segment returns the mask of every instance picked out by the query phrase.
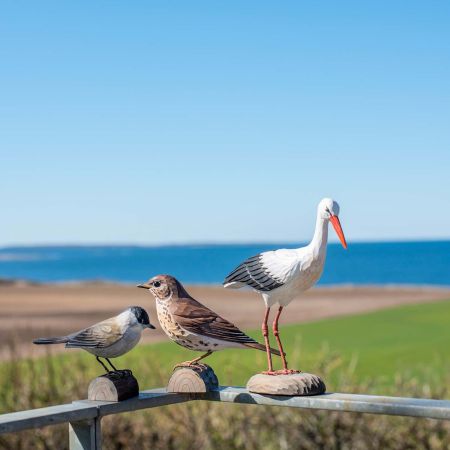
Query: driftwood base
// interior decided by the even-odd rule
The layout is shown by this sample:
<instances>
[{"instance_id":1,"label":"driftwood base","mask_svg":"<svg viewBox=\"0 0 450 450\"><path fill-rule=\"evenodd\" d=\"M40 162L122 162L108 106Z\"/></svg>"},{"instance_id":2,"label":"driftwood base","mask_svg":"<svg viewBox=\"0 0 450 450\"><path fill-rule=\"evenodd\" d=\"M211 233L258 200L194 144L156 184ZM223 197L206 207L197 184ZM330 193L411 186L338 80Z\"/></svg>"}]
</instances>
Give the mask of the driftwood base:
<instances>
[{"instance_id":1,"label":"driftwood base","mask_svg":"<svg viewBox=\"0 0 450 450\"><path fill-rule=\"evenodd\" d=\"M118 402L139 395L139 386L136 379L129 370L119 370L117 371L113 371L92 380L88 389L88 399L91 400Z\"/></svg>"},{"instance_id":2,"label":"driftwood base","mask_svg":"<svg viewBox=\"0 0 450 450\"><path fill-rule=\"evenodd\" d=\"M211 367L205 364L198 364L187 367L180 367L175 369L169 381L167 388L167 392L188 393L205 393L217 389L219 384L217 377Z\"/></svg>"},{"instance_id":3,"label":"driftwood base","mask_svg":"<svg viewBox=\"0 0 450 450\"><path fill-rule=\"evenodd\" d=\"M256 393L272 395L299 396L308 396L322 394L326 392L326 387L323 381L317 375L301 372L296 374L282 375L273 375L257 374L250 378L247 384L248 391Z\"/></svg>"}]
</instances>

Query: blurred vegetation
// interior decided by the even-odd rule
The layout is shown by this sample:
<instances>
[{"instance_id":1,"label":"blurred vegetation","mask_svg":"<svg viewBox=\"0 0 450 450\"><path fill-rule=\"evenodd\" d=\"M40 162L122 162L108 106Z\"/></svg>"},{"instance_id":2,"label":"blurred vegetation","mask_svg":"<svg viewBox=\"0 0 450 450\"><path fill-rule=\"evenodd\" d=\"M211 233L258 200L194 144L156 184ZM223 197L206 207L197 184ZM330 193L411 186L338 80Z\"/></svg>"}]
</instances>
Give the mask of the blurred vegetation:
<instances>
[{"instance_id":1,"label":"blurred vegetation","mask_svg":"<svg viewBox=\"0 0 450 450\"><path fill-rule=\"evenodd\" d=\"M450 449L450 423L433 420L292 409L277 407L194 402L103 418L102 425L105 449L317 449ZM284 327L283 331L292 365L317 374L325 379L329 391L430 398L449 398L450 380L449 364L444 357L450 342L449 336L450 302L409 306L362 315L322 321L315 323ZM12 343L9 360L0 365L0 413L22 410L63 403L86 397L88 382L102 371L92 355L77 350L39 358L21 359ZM117 361L120 367L130 367L139 381L141 389L164 386L175 363L189 358L194 354L169 342L139 347ZM222 384L243 385L252 374L264 368L265 356L264 352L231 350L213 355L207 362L213 366ZM67 424L0 436L0 449L64 449L68 447Z\"/></svg>"}]
</instances>

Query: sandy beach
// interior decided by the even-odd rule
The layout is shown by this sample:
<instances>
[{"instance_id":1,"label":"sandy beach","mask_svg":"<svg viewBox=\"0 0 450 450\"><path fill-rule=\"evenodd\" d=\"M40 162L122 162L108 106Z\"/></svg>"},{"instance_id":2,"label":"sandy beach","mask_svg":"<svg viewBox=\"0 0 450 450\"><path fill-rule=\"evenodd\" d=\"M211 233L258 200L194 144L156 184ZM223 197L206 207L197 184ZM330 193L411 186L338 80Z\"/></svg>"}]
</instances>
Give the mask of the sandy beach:
<instances>
[{"instance_id":1,"label":"sandy beach","mask_svg":"<svg viewBox=\"0 0 450 450\"><path fill-rule=\"evenodd\" d=\"M53 285L34 285L22 283L0 286L0 356L4 357L9 351L10 343L13 339L22 354L31 355L40 354L41 348L32 345L31 340L35 337L66 334L112 316L131 305L140 305L148 311L152 322L157 326L157 330L144 333L144 342L155 342L165 339L156 317L154 300L150 293L132 286L116 284L96 283ZM428 287L364 287L345 286L341 287L321 287L311 290L292 302L287 313L282 318L282 323L295 323L313 321L325 318L367 312L400 305L450 299L450 290ZM263 303L259 295L250 291L238 291L226 290L219 286L187 286L192 296L244 329L259 328L263 312ZM64 348L56 345L55 350Z\"/></svg>"}]
</instances>

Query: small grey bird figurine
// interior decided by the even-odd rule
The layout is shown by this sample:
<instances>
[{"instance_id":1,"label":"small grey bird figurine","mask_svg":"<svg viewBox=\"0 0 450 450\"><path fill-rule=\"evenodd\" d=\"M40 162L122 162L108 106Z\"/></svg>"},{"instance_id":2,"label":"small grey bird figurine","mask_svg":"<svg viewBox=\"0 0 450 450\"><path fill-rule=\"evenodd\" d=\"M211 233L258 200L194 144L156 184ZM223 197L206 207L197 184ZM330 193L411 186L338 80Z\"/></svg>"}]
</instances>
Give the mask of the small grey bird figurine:
<instances>
[{"instance_id":1,"label":"small grey bird figurine","mask_svg":"<svg viewBox=\"0 0 450 450\"><path fill-rule=\"evenodd\" d=\"M66 348L81 348L96 356L97 361L102 365L106 372L110 372L106 365L99 358L104 358L115 372L117 368L112 364L109 358L115 358L124 355L137 345L141 337L142 331L147 328L154 329L155 327L150 323L148 314L144 309L138 306L132 306L113 318L107 319L92 326L66 336L34 339L33 343L38 345L51 344L59 344L64 343Z\"/></svg>"},{"instance_id":2,"label":"small grey bird figurine","mask_svg":"<svg viewBox=\"0 0 450 450\"><path fill-rule=\"evenodd\" d=\"M178 280L168 275L159 275L152 278L147 282L136 286L147 289L154 295L156 302L158 319L162 328L171 340L184 347L192 350L205 352L205 354L192 360L179 364L175 366L189 366L194 365L204 358L212 354L212 352L228 348L253 348L264 351L266 347L248 336L232 324L190 296ZM276 349L269 349L273 354L280 355Z\"/></svg>"}]
</instances>

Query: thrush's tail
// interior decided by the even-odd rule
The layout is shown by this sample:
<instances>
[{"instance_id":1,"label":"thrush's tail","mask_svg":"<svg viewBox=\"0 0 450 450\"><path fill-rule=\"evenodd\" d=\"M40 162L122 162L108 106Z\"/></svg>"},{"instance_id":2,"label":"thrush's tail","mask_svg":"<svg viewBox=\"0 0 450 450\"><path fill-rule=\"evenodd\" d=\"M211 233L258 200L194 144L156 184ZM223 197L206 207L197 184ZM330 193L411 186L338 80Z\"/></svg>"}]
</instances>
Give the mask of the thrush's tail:
<instances>
[{"instance_id":1,"label":"thrush's tail","mask_svg":"<svg viewBox=\"0 0 450 450\"><path fill-rule=\"evenodd\" d=\"M248 347L254 348L262 351L266 351L266 349L265 345L258 343L245 343L244 345ZM280 352L277 350L273 348L270 348L270 349L271 354L278 355L276 356L281 356Z\"/></svg>"},{"instance_id":2,"label":"thrush's tail","mask_svg":"<svg viewBox=\"0 0 450 450\"><path fill-rule=\"evenodd\" d=\"M61 337L54 337L44 338L40 338L33 340L33 343L39 345L57 344L66 343L68 342L69 338L65 336Z\"/></svg>"}]
</instances>

